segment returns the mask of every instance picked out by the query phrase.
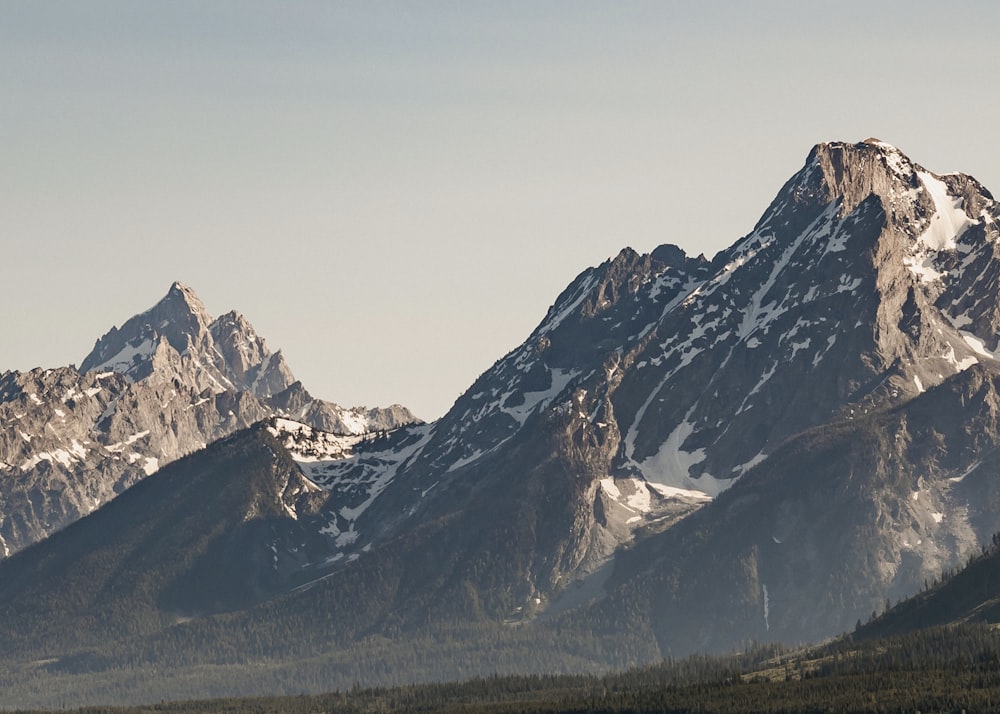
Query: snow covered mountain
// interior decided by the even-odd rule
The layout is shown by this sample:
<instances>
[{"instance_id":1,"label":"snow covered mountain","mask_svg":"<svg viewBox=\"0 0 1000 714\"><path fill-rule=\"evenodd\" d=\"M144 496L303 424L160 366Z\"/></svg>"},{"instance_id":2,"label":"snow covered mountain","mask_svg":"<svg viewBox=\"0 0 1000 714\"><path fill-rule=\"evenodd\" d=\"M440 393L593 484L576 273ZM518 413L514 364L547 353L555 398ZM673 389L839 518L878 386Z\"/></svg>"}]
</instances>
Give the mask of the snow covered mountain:
<instances>
[{"instance_id":1,"label":"snow covered mountain","mask_svg":"<svg viewBox=\"0 0 1000 714\"><path fill-rule=\"evenodd\" d=\"M224 436L273 415L290 415L334 432L353 434L390 429L418 420L399 405L383 409L345 408L314 398L295 380L280 351L272 354L244 317L233 311L213 320L191 288L174 282L166 296L151 309L110 330L83 361L79 370L69 367L0 374L0 540L0 553L8 555L85 515L164 464Z\"/></svg>"},{"instance_id":2,"label":"snow covered mountain","mask_svg":"<svg viewBox=\"0 0 1000 714\"><path fill-rule=\"evenodd\" d=\"M397 427L404 419L388 422L380 434L330 428L314 402L235 317L211 322L180 285L167 296L185 318L168 320L155 310L101 339L84 365L109 372L54 371L8 376L0 384L3 411L5 474L45 474L100 445L103 474L158 465L164 445L227 432L266 417L266 422L193 456L169 472L173 480L183 468L211 480L213 464L252 453L266 460L268 477L253 487L268 497L252 506L236 498L235 523L265 510L270 536L247 540L239 578L254 585L259 604L251 606L234 595L165 605L138 586L133 593L154 616L134 632L184 642L185 655L215 663L211 642L238 620L240 632L295 631L302 639L269 647L285 656L341 656L351 646L376 659L381 643L462 631L423 654L418 676L446 677L455 641L474 649L516 636L525 648L504 661L512 669L527 668L540 641L577 660L581 641L594 650L585 666L620 666L664 655L735 648L752 639L812 640L838 633L965 559L1000 528L1000 206L971 176L929 172L885 142L820 143L780 191L751 232L711 260L666 244L643 256L628 248L570 283L526 341L483 373L438 422ZM48 568L31 550L0 568L0 582L16 582L0 593L20 619L0 619L0 630L25 638L25 622L50 620L33 602L29 584ZM236 542L217 532L203 543L207 564ZM55 599L63 630L90 607ZM117 649L98 630L72 647ZM107 533L113 552L137 546L126 535ZM88 427L70 432L56 408ZM19 436L17 425L31 410L34 427ZM110 524L104 508L81 524ZM242 612L235 621L203 616L211 612ZM194 566L174 552L176 572ZM128 399L148 406L121 410ZM43 655L37 641L23 651ZM154 490L160 473L142 483Z\"/></svg>"},{"instance_id":3,"label":"snow covered mountain","mask_svg":"<svg viewBox=\"0 0 1000 714\"><path fill-rule=\"evenodd\" d=\"M981 451L992 445L996 426L979 411L998 359L998 206L981 184L962 174L934 175L882 141L818 144L748 235L710 261L668 245L642 256L629 249L575 279L526 341L480 377L443 418L433 424L401 430L380 444L356 444L351 455L309 463L306 473L344 498L329 528L346 563L422 524L466 522L478 537L457 542L451 555L452 581L477 583L482 600L509 619L567 607L579 590L607 594L635 568L669 570L676 581L674 619L662 617L661 644L675 652L691 647L725 647L746 638L779 635L796 640L833 634L890 597L906 595L1000 529L991 482ZM639 565L612 560L638 537L663 545ZM730 626L725 618L690 618L688 608L732 608L735 597L745 627ZM809 499L812 483L803 471L829 473L825 499ZM761 518L774 520L762 543L738 543ZM509 571L510 581L483 576L478 564L484 560ZM809 627L809 602L831 601ZM676 539L697 531L705 552ZM899 449L869 449L874 433ZM960 485L975 468L982 486ZM769 561L780 541L784 566ZM968 399L966 420L953 401ZM763 572L777 570L765 592ZM982 434L969 434L969 422L982 425ZM810 449L833 461L816 463ZM734 590L733 572L745 572Z\"/></svg>"},{"instance_id":4,"label":"snow covered mountain","mask_svg":"<svg viewBox=\"0 0 1000 714\"><path fill-rule=\"evenodd\" d=\"M616 410L627 434L614 466L670 483L705 484L703 491L738 483L677 528L652 538L619 566L619 586L608 602L643 602L663 651L725 648L750 639L810 640L838 633L886 602L913 593L944 568L955 566L1000 528L993 454L1000 440L995 420L998 324L998 205L971 176L933 174L884 143L870 140L857 144L820 144L778 195L752 233L715 258L712 271L651 331L652 339L625 359L633 365L617 390Z\"/></svg>"}]
</instances>

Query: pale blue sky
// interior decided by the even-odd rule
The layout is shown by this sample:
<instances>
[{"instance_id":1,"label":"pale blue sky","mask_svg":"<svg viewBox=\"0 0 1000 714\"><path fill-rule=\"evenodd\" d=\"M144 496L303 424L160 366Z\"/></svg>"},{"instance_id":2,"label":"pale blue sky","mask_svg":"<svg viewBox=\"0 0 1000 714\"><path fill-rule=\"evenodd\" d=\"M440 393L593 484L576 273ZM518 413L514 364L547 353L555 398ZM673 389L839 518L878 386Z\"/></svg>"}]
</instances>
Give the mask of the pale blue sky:
<instances>
[{"instance_id":1,"label":"pale blue sky","mask_svg":"<svg viewBox=\"0 0 1000 714\"><path fill-rule=\"evenodd\" d=\"M0 371L79 362L102 332L158 301L176 278L194 287L214 315L236 308L245 314L315 395L348 405L402 402L427 419L441 415L478 374L524 339L572 277L629 246L644 252L667 241L710 256L749 231L770 200L818 140L880 137L934 171L963 170L1000 191L1000 156L997 151L1000 4L992 2L561 2L60 2L0 0L0 229L5 267L0 285Z\"/></svg>"}]
</instances>

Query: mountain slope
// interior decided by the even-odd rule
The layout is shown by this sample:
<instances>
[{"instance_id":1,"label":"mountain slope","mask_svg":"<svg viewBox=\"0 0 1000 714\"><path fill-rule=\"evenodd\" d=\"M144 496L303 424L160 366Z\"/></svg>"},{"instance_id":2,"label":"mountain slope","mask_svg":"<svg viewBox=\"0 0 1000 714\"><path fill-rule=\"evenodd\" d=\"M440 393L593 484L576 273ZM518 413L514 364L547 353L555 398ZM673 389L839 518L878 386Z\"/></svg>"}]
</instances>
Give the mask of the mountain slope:
<instances>
[{"instance_id":1,"label":"mountain slope","mask_svg":"<svg viewBox=\"0 0 1000 714\"><path fill-rule=\"evenodd\" d=\"M709 506L669 531L646 540L619 560L613 591L601 608L637 607L651 614L651 626L664 652L723 651L748 640L779 640L790 643L815 641L845 630L885 604L915 592L941 572L966 558L1000 523L996 491L1000 457L997 409L1000 404L1000 369L979 364L899 407L812 429L788 440L770 456Z\"/></svg>"},{"instance_id":2,"label":"mountain slope","mask_svg":"<svg viewBox=\"0 0 1000 714\"><path fill-rule=\"evenodd\" d=\"M995 535L989 547L984 547L982 553L969 559L965 566L956 571L943 573L940 581L934 579L919 593L898 603L870 621L866 621L851 634L850 639L855 642L896 636L936 627L951 626L963 623L984 623L995 625L1000 622L1000 550L998 546L998 536Z\"/></svg>"},{"instance_id":3,"label":"mountain slope","mask_svg":"<svg viewBox=\"0 0 1000 714\"><path fill-rule=\"evenodd\" d=\"M973 179L960 175L934 176L886 145L871 141L856 145L820 145L782 191L752 234L712 262L723 269L684 301L691 309L669 319L670 338L636 354L636 365L668 365L664 376L630 372L623 380L615 412L628 420L628 390L635 390L633 422L618 462L622 469L638 468L647 478L692 484L720 473L745 479L689 520L644 544L634 557L622 560L616 580L623 584L610 602L646 608L664 651L731 648L748 639L782 638L793 643L836 634L882 603L916 591L926 579L964 559L997 529L995 385L997 204ZM712 304L739 306L738 316L704 331L703 314L727 314ZM651 448L641 450L647 432Z\"/></svg>"},{"instance_id":4,"label":"mountain slope","mask_svg":"<svg viewBox=\"0 0 1000 714\"><path fill-rule=\"evenodd\" d=\"M325 539L318 533L317 518L326 494L306 479L264 428L258 427L221 440L195 455L178 460L129 489L95 513L4 561L0 597L4 605L0 654L34 652L39 656L72 651L102 642L144 637L191 617L241 609L295 586L302 564L329 554Z\"/></svg>"},{"instance_id":5,"label":"mountain slope","mask_svg":"<svg viewBox=\"0 0 1000 714\"><path fill-rule=\"evenodd\" d=\"M919 400L931 410L950 392L933 390L978 365L993 370L998 302L997 207L989 193L967 175L933 175L890 146L870 139L859 144L832 143L815 146L802 170L788 181L751 233L709 262L666 245L643 257L629 250L574 280L525 343L485 372L440 421L398 438L400 459L390 443L371 465L361 456L324 465L327 479L380 484L361 516L342 526L367 535L351 542L366 546L404 532L410 519L460 518L483 509L470 523L507 522L524 532L495 535L507 547L488 551L491 564L510 575L491 611L499 617L544 609L572 584L606 576L605 563L647 526L698 510L744 475L786 472L792 465L768 465L772 455L806 429L846 424ZM949 490L946 480L972 465L974 451L964 452L953 469L934 468L933 453L903 453L907 478L920 471L934 509L947 521L948 539L901 556L902 510L884 514L855 502L837 528L871 528L871 549L888 548L885 568L866 569L856 585L864 603L849 592L814 629L800 629L803 637L830 633L887 593L903 593L992 533L992 516L975 508L975 497ZM856 478L880 495L878 454L871 452L831 476L836 484ZM823 586L817 574L777 597L804 600ZM699 517L713 533L726 530L723 509L712 504ZM759 612L763 588L738 576L739 586L755 589L750 599ZM721 592L735 575L708 567ZM485 593L499 587L489 576L471 575ZM707 562L730 562L733 551L704 553ZM833 552L815 570L842 568ZM716 646L740 641L721 634L707 638ZM800 518L823 520L815 502ZM692 559L677 576L683 581L699 565ZM914 532L930 531L925 512ZM464 572L479 572L471 553ZM809 561L804 543L797 557Z\"/></svg>"}]
</instances>

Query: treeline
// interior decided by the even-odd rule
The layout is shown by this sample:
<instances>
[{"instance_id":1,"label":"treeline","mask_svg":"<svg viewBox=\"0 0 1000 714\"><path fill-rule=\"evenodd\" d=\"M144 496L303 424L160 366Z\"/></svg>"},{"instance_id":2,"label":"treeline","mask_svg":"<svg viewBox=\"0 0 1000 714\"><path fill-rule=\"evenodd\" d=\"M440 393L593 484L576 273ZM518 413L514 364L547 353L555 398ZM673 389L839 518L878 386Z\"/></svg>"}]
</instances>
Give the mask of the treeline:
<instances>
[{"instance_id":1,"label":"treeline","mask_svg":"<svg viewBox=\"0 0 1000 714\"><path fill-rule=\"evenodd\" d=\"M120 703L143 699L225 697L233 693L247 694L319 692L350 689L355 682L376 683L387 686L452 679L469 679L486 672L535 674L540 677L569 673L608 671L608 661L640 662L654 659L636 640L623 645L619 638L578 631L561 631L479 624L471 625L436 626L434 633L398 638L372 634L347 644L313 654L304 651L298 656L262 657L257 650L239 652L236 643L224 637L211 643L220 657L214 662L206 657L185 662L181 659L191 644L182 640L176 650L165 640L149 648L148 657L131 658L128 652L101 650L27 662L0 661L0 707L33 705L57 708L91 702ZM756 648L738 658L697 657L664 663L653 670L636 670L632 677L646 676L648 683L706 681L735 676L752 662L776 655L777 648ZM228 627L219 634L233 632Z\"/></svg>"},{"instance_id":2,"label":"treeline","mask_svg":"<svg viewBox=\"0 0 1000 714\"><path fill-rule=\"evenodd\" d=\"M779 647L754 647L736 658L693 657L605 676L551 675L488 677L457 683L347 690L324 695L256 698L231 698L114 709L83 709L79 712L111 711L122 714L235 712L305 714L324 712L471 712L476 713L607 712L712 712L720 714L743 714L747 712L899 712L932 711L1000 712L1000 634L988 625L961 625L930 630L888 640L872 641L853 648L847 641L806 651L787 651Z\"/></svg>"}]
</instances>

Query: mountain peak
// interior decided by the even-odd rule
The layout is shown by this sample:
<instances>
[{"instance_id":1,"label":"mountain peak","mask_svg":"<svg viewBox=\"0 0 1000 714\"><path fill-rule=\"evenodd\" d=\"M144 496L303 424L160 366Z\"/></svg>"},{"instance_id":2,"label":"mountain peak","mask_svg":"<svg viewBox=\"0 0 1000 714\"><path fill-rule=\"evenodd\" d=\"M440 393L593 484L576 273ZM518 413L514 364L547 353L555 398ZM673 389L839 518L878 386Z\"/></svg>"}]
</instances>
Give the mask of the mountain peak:
<instances>
[{"instance_id":1,"label":"mountain peak","mask_svg":"<svg viewBox=\"0 0 1000 714\"><path fill-rule=\"evenodd\" d=\"M194 290L179 281L174 281L164 298L148 312L152 312L165 308L172 312L176 312L179 317L187 315L193 317L199 322L206 325L212 320L203 303Z\"/></svg>"},{"instance_id":2,"label":"mountain peak","mask_svg":"<svg viewBox=\"0 0 1000 714\"><path fill-rule=\"evenodd\" d=\"M150 309L127 320L120 328L114 327L95 343L94 348L81 364L81 371L108 370L124 373L134 379L142 378L149 373L149 363L159 344L165 340L177 353L184 353L203 346L210 339L209 326L211 319L203 303L194 291L180 282L174 282L165 296Z\"/></svg>"},{"instance_id":3,"label":"mountain peak","mask_svg":"<svg viewBox=\"0 0 1000 714\"><path fill-rule=\"evenodd\" d=\"M931 216L942 211L943 203L964 200L966 209L977 212L981 209L982 200L990 195L974 180L962 174L937 175L915 162L894 145L872 137L856 143L833 141L816 144L810 152L802 169L790 178L755 228L778 227L789 221L795 229L790 235L797 235L833 205L838 221L853 213L864 204L866 208L882 212L893 225L906 231L906 226L920 226Z\"/></svg>"},{"instance_id":4,"label":"mountain peak","mask_svg":"<svg viewBox=\"0 0 1000 714\"><path fill-rule=\"evenodd\" d=\"M893 145L874 138L869 138L857 143L834 141L817 144L810 153L806 166L817 166L822 169L829 185L836 195L845 189L850 189L852 181L865 178L865 183L871 184L878 177L892 176L907 179L911 177L916 166L903 152ZM869 184L867 188L875 188Z\"/></svg>"},{"instance_id":5,"label":"mountain peak","mask_svg":"<svg viewBox=\"0 0 1000 714\"><path fill-rule=\"evenodd\" d=\"M260 396L271 396L287 389L295 380L280 351L272 353L247 319L237 311L233 310L215 319L209 327L217 353L224 359L228 378L236 385L249 390Z\"/></svg>"}]
</instances>

